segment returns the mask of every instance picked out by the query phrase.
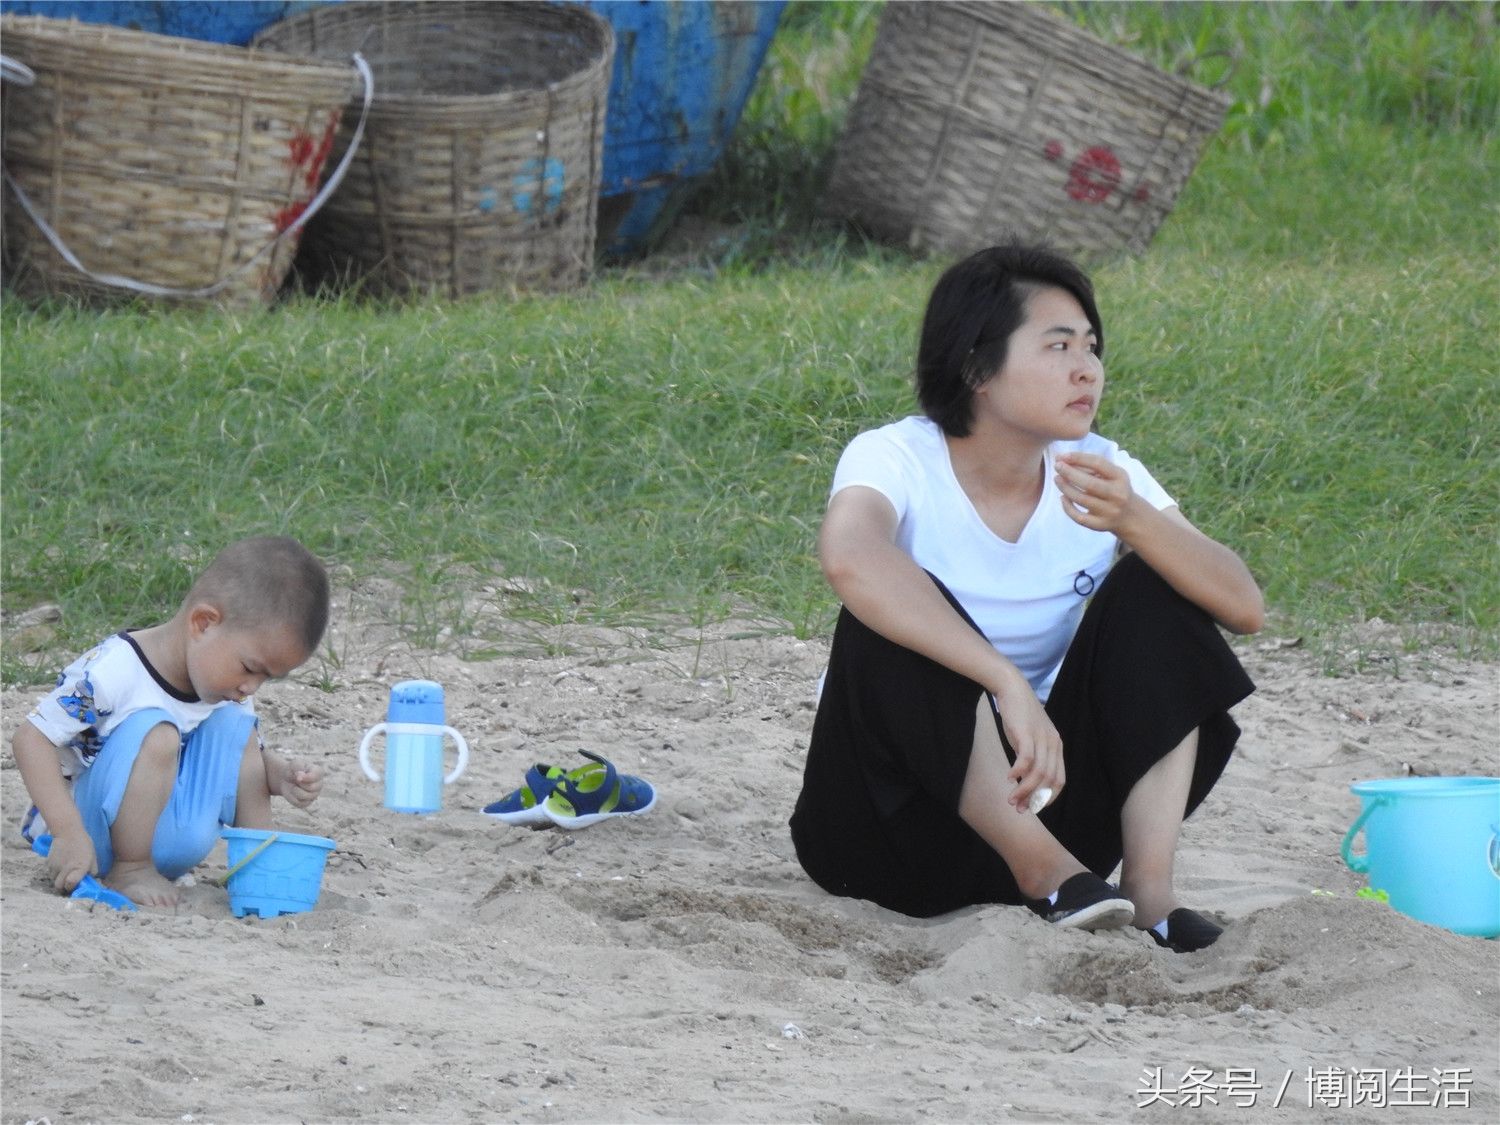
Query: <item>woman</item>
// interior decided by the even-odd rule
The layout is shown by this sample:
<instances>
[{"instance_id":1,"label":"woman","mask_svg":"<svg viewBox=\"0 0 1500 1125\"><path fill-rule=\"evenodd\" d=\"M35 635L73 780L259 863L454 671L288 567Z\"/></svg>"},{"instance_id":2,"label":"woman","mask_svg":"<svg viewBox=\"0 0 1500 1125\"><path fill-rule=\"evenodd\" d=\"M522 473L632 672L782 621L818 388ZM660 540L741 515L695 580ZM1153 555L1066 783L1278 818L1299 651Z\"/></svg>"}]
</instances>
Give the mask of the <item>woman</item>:
<instances>
[{"instance_id":1,"label":"woman","mask_svg":"<svg viewBox=\"0 0 1500 1125\"><path fill-rule=\"evenodd\" d=\"M1220 927L1177 902L1172 867L1181 825L1221 775L1239 732L1227 711L1254 689L1214 624L1242 634L1260 630L1264 611L1260 589L1237 554L1197 530L1141 464L1091 430L1104 387L1103 334L1088 276L1070 262L1040 247L1010 245L980 251L946 271L930 296L919 343L916 390L924 413L857 436L841 456L818 544L824 573L843 602L791 831L803 869L831 893L861 897L913 916L931 916L978 903L1024 903L1056 925L1096 929L1134 924L1178 952L1200 949L1217 939ZM1123 860L1119 890L1105 880Z\"/></svg>"}]
</instances>

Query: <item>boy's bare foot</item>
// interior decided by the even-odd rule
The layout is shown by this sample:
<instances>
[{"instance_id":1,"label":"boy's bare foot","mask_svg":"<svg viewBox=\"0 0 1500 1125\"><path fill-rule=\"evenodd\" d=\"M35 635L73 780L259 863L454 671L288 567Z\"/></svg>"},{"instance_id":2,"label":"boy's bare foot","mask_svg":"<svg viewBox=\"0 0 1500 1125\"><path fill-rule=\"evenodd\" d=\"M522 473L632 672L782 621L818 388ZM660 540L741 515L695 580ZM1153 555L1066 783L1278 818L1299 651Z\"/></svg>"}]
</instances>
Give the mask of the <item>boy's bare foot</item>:
<instances>
[{"instance_id":1,"label":"boy's bare foot","mask_svg":"<svg viewBox=\"0 0 1500 1125\"><path fill-rule=\"evenodd\" d=\"M157 871L150 861L138 863L117 862L106 877L100 880L107 886L125 895L138 905L168 907L177 905L180 899L178 888Z\"/></svg>"}]
</instances>

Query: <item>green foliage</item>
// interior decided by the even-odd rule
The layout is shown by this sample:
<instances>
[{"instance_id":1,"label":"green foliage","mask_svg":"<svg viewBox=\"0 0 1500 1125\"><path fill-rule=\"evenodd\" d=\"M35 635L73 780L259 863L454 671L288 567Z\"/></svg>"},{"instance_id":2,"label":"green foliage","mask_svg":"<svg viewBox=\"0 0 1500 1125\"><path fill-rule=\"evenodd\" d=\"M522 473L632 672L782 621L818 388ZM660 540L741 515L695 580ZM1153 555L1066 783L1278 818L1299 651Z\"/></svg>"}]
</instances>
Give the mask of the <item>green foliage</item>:
<instances>
[{"instance_id":1,"label":"green foliage","mask_svg":"<svg viewBox=\"0 0 1500 1125\"><path fill-rule=\"evenodd\" d=\"M569 296L382 303L301 297L252 316L143 307L96 311L4 301L0 576L7 610L61 601L66 649L169 613L193 574L226 539L264 531L295 534L354 578L399 579L392 618L420 642L476 628L464 596L495 577L527 579L505 606L544 638L560 622L711 621L735 614L806 635L828 628L835 605L813 558L815 530L838 451L856 431L913 410L909 378L920 307L941 264L862 244L814 217L821 177L879 21L877 4L790 4L731 153L700 199L699 212L747 231L701 274L651 278L643 269L607 271L589 290ZM1147 255L1104 263L1095 274L1112 342L1102 429L1146 461L1198 524L1240 549L1267 590L1275 627L1327 639L1373 615L1415 632L1433 625L1492 655L1500 622L1494 348L1497 279L1496 61L1492 4L1091 4L1061 6L1066 14L1164 64L1229 49L1241 56L1227 83L1236 103ZM0 675L26 675L9 653Z\"/></svg>"},{"instance_id":2,"label":"green foliage","mask_svg":"<svg viewBox=\"0 0 1500 1125\"><path fill-rule=\"evenodd\" d=\"M1189 74L1202 82L1224 86L1234 98L1221 139L1252 150L1281 145L1321 148L1341 121L1356 119L1403 129L1471 130L1492 133L1500 116L1500 53L1497 49L1493 3L1399 3L1318 1L1297 3L1067 3L1056 7L1109 41L1137 52L1164 68Z\"/></svg>"},{"instance_id":3,"label":"green foliage","mask_svg":"<svg viewBox=\"0 0 1500 1125\"><path fill-rule=\"evenodd\" d=\"M1282 615L1316 621L1375 617L1494 629L1500 598L1492 557L1500 479L1491 438L1500 422L1486 387L1494 382L1494 364L1481 353L1479 326L1493 315L1494 267L1451 253L1385 270L1307 262L1259 274L1166 251L1107 273L1110 314L1121 327L1111 344L1110 382L1101 426L1162 472L1190 517L1245 553Z\"/></svg>"},{"instance_id":4,"label":"green foliage","mask_svg":"<svg viewBox=\"0 0 1500 1125\"><path fill-rule=\"evenodd\" d=\"M865 415L867 385L898 348L885 317L911 304L900 279L851 270L844 275L789 275L776 284L607 281L575 298L384 306L299 301L242 319L201 312L32 311L7 301L3 322L7 344L4 584L9 605L64 598L70 623L95 632L106 621L146 621L172 606L192 574L228 537L265 532L291 533L363 576L394 567L413 590L469 584L482 574L527 578L534 591L518 609L541 620L617 620L669 610L702 617L755 608L815 629L828 608L810 552L817 501L838 448Z\"/></svg>"}]
</instances>

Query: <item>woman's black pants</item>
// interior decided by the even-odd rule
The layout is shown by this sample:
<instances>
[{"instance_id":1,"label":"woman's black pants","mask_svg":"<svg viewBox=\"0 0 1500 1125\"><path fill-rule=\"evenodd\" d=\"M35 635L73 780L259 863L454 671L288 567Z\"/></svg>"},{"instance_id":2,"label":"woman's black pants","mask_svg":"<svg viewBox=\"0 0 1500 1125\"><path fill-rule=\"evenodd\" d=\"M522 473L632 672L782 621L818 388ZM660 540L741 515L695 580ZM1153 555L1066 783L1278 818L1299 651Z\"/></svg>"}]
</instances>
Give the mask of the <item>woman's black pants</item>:
<instances>
[{"instance_id":1,"label":"woman's black pants","mask_svg":"<svg viewBox=\"0 0 1500 1125\"><path fill-rule=\"evenodd\" d=\"M999 855L959 817L957 810L971 755L980 685L873 632L844 608L840 611L799 797L789 825L799 860L810 877L830 893L862 898L911 916L928 917L974 904L1023 902L1014 877ZM1190 815L1220 777L1240 732L1228 711L1255 689L1217 627L1205 612L1180 595L1133 553L1118 561L1087 607L1045 707L1062 740L1067 784L1039 818L1067 849L1100 878L1108 878L1122 858L1121 809L1136 781L1194 730L1199 730L1196 762L1184 815ZM939 581L938 586L967 620L968 616Z\"/></svg>"}]
</instances>

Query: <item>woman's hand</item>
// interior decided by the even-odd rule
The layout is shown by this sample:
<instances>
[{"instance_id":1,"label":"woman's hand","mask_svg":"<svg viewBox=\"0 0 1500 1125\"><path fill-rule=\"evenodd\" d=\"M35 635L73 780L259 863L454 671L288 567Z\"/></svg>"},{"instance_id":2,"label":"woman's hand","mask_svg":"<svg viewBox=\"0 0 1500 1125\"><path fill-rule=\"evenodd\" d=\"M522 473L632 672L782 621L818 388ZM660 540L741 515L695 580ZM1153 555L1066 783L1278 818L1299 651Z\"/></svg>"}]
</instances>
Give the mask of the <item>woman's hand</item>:
<instances>
[{"instance_id":1,"label":"woman's hand","mask_svg":"<svg viewBox=\"0 0 1500 1125\"><path fill-rule=\"evenodd\" d=\"M1027 811L1032 795L1043 787L1051 789L1054 797L1060 793L1065 783L1065 769L1060 736L1030 685L1019 674L994 694L1006 740L1015 754L1015 762L1007 776L1017 784L1006 799L1019 812Z\"/></svg>"},{"instance_id":2,"label":"woman's hand","mask_svg":"<svg viewBox=\"0 0 1500 1125\"><path fill-rule=\"evenodd\" d=\"M1082 453L1065 453L1056 458L1056 483L1062 495L1062 505L1066 514L1077 523L1092 530L1110 532L1120 536L1123 527L1138 501L1125 470L1101 456Z\"/></svg>"}]
</instances>

